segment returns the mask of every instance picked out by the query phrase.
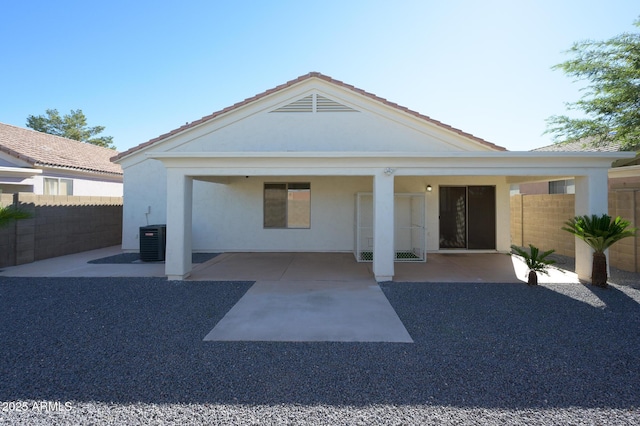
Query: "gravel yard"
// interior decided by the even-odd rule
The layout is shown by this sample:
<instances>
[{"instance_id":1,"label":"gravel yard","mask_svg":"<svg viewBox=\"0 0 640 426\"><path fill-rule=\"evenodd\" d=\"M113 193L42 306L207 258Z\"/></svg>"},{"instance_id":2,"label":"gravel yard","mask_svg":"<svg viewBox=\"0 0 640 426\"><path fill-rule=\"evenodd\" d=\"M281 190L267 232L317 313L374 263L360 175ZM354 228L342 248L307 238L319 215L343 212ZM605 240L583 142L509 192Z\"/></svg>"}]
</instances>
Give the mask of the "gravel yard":
<instances>
[{"instance_id":1,"label":"gravel yard","mask_svg":"<svg viewBox=\"0 0 640 426\"><path fill-rule=\"evenodd\" d=\"M614 286L607 290L580 285L561 284L530 287L523 284L456 284L386 283L381 286L415 343L362 343L202 342L203 338L252 284L248 282L171 282L158 278L1 278L0 289L0 424L360 424L364 425L385 424L640 424L640 291L627 286Z\"/></svg>"},{"instance_id":2,"label":"gravel yard","mask_svg":"<svg viewBox=\"0 0 640 426\"><path fill-rule=\"evenodd\" d=\"M640 273L636 273L619 269L609 265L608 283L612 283L632 287L640 290ZM575 259L571 257L553 254L548 257L558 262L552 266L572 272L575 272Z\"/></svg>"}]
</instances>

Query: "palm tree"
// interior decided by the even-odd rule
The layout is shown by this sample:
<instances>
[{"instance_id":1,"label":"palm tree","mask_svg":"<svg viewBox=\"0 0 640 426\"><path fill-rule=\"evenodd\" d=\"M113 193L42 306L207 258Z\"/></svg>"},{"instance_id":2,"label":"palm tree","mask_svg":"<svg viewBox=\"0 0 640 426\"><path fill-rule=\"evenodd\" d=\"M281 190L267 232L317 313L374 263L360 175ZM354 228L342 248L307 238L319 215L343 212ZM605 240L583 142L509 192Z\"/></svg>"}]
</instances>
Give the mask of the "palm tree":
<instances>
[{"instance_id":1,"label":"palm tree","mask_svg":"<svg viewBox=\"0 0 640 426\"><path fill-rule=\"evenodd\" d=\"M537 272L548 275L547 269L549 265L556 263L556 261L546 257L556 251L552 249L541 253L539 249L529 243L529 253L514 245L510 246L517 254L524 258L526 264L529 269L528 278L528 285L538 285L538 279Z\"/></svg>"},{"instance_id":2,"label":"palm tree","mask_svg":"<svg viewBox=\"0 0 640 426\"><path fill-rule=\"evenodd\" d=\"M12 221L22 219L27 219L32 217L30 213L24 211L17 208L13 206L1 207L0 205L0 228L1 228L7 225Z\"/></svg>"},{"instance_id":3,"label":"palm tree","mask_svg":"<svg viewBox=\"0 0 640 426\"><path fill-rule=\"evenodd\" d=\"M592 268L592 284L601 287L607 288L607 264L605 250L621 239L634 236L637 228L626 229L631 225L629 221L624 220L619 216L613 219L607 214L600 215L577 216L566 222L562 229L573 234L584 241L594 250Z\"/></svg>"}]
</instances>

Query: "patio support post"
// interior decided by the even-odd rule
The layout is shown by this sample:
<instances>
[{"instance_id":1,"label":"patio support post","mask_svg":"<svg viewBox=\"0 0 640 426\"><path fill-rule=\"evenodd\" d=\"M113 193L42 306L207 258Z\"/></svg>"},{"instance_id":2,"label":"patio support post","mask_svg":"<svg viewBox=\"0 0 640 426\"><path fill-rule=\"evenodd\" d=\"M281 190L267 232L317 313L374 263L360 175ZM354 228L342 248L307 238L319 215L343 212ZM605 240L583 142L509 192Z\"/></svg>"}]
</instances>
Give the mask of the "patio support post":
<instances>
[{"instance_id":1,"label":"patio support post","mask_svg":"<svg viewBox=\"0 0 640 426\"><path fill-rule=\"evenodd\" d=\"M608 178L607 169L592 169L586 176L575 176L575 216L608 214ZM584 281L591 282L592 262L593 250L583 241L576 237L575 248L575 268L579 279ZM608 250L606 251L608 266Z\"/></svg>"},{"instance_id":2,"label":"patio support post","mask_svg":"<svg viewBox=\"0 0 640 426\"><path fill-rule=\"evenodd\" d=\"M394 247L394 178L392 169L385 169L385 171L381 171L374 175L373 190L373 202L374 206L373 213L373 235L374 239L373 244L373 270L376 281L381 282L393 280L395 254Z\"/></svg>"},{"instance_id":3,"label":"patio support post","mask_svg":"<svg viewBox=\"0 0 640 426\"><path fill-rule=\"evenodd\" d=\"M192 197L193 179L177 169L167 168L167 243L165 272L169 280L182 280L190 275L192 266Z\"/></svg>"}]
</instances>

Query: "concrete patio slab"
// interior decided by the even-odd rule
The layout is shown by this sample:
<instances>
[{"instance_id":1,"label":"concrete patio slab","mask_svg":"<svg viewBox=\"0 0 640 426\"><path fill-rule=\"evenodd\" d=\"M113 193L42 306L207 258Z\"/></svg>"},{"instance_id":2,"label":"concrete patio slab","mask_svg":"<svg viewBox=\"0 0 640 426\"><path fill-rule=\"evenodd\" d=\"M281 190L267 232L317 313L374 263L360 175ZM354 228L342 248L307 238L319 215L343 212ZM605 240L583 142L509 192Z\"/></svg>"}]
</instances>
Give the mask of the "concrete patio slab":
<instances>
[{"instance_id":1,"label":"concrete patio slab","mask_svg":"<svg viewBox=\"0 0 640 426\"><path fill-rule=\"evenodd\" d=\"M120 245L42 260L31 263L20 265L0 268L0 276L25 277L165 277L165 265L161 263L113 264L88 264L89 261L122 253Z\"/></svg>"},{"instance_id":2,"label":"concrete patio slab","mask_svg":"<svg viewBox=\"0 0 640 426\"><path fill-rule=\"evenodd\" d=\"M274 253L270 252L262 253L250 252L252 253L223 253L210 261L195 266L189 280L205 280L222 281L233 280L252 281L295 280L340 281L369 279L373 277L370 263L358 263L352 254L348 253Z\"/></svg>"},{"instance_id":3,"label":"concrete patio slab","mask_svg":"<svg viewBox=\"0 0 640 426\"><path fill-rule=\"evenodd\" d=\"M413 341L395 311L374 279L364 280L334 281L304 281L288 280L256 282L212 330L203 340L207 341L325 341L348 342L389 342L412 343Z\"/></svg>"},{"instance_id":4,"label":"concrete patio slab","mask_svg":"<svg viewBox=\"0 0 640 426\"><path fill-rule=\"evenodd\" d=\"M394 282L470 282L511 283L526 282L528 270L525 263L520 257L497 253L428 253L427 262L405 263L395 263L395 271ZM548 275L538 274L539 283L579 283L577 274L553 267L549 267Z\"/></svg>"},{"instance_id":5,"label":"concrete patio slab","mask_svg":"<svg viewBox=\"0 0 640 426\"><path fill-rule=\"evenodd\" d=\"M200 265L195 265L188 280L237 281L279 280L290 265L295 255L294 253L285 253L255 252L253 253L224 253L211 260Z\"/></svg>"},{"instance_id":6,"label":"concrete patio slab","mask_svg":"<svg viewBox=\"0 0 640 426\"><path fill-rule=\"evenodd\" d=\"M194 264L190 280L223 281L299 281L303 280L328 281L366 280L373 278L371 263L358 263L351 253L295 253L251 252L247 253L224 253L202 264ZM519 257L496 253L428 253L426 262L396 262L394 282L526 282L527 267ZM0 276L31 277L165 277L165 263L103 264L88 264L89 261L123 253L119 246L105 248L38 261L22 265L0 268ZM539 283L578 283L577 274L552 267L548 276L539 274Z\"/></svg>"}]
</instances>

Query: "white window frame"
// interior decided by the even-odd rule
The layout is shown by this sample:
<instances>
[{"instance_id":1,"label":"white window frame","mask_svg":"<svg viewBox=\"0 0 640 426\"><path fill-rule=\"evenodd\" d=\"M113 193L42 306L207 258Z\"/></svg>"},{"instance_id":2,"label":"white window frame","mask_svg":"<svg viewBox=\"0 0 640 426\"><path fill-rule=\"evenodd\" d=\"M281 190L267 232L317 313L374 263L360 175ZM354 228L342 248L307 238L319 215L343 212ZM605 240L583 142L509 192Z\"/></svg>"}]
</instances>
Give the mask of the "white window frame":
<instances>
[{"instance_id":1,"label":"white window frame","mask_svg":"<svg viewBox=\"0 0 640 426\"><path fill-rule=\"evenodd\" d=\"M311 229L311 186L309 182L265 182L263 185L263 229ZM286 193L284 205L280 207L284 210L284 226L268 226L267 213L267 198L266 194L268 185L274 185L283 186ZM290 210L294 194L301 191L305 191L309 192L307 209L308 213L308 217L306 221L306 225L297 225L291 221Z\"/></svg>"},{"instance_id":2,"label":"white window frame","mask_svg":"<svg viewBox=\"0 0 640 426\"><path fill-rule=\"evenodd\" d=\"M73 195L73 179L65 178L43 177L43 195ZM60 194L62 185L65 185L67 189L66 194ZM49 185L54 182L54 191L51 191Z\"/></svg>"}]
</instances>

